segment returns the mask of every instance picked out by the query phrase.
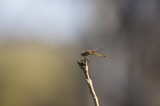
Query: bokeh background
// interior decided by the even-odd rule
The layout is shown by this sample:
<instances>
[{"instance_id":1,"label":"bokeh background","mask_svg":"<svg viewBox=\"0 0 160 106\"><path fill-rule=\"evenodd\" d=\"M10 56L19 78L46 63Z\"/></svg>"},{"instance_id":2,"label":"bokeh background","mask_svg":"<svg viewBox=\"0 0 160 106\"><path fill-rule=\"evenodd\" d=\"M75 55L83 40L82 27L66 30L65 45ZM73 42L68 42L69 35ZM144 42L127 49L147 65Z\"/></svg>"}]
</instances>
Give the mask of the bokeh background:
<instances>
[{"instance_id":1,"label":"bokeh background","mask_svg":"<svg viewBox=\"0 0 160 106\"><path fill-rule=\"evenodd\" d=\"M97 52L107 55L107 58L98 57L94 56L90 56L89 67L90 72L100 104L100 106L160 106L160 40L160 6L159 8L160 2L157 0L0 0L0 106L94 106L93 101L88 88L82 71L77 64L77 60L81 59L80 53L71 55L72 52L79 52L88 49L95 49L101 45L105 46Z\"/></svg>"}]
</instances>

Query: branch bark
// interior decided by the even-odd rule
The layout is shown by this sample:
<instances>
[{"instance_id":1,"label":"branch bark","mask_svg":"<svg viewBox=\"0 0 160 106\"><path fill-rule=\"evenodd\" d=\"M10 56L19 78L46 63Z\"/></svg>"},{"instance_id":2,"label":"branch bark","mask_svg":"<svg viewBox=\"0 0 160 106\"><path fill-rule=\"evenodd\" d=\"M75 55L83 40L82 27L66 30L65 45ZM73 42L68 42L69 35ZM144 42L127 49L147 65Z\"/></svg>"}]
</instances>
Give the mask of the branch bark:
<instances>
[{"instance_id":1,"label":"branch bark","mask_svg":"<svg viewBox=\"0 0 160 106\"><path fill-rule=\"evenodd\" d=\"M88 65L87 59L82 60L77 62L78 63L80 67L83 71L85 75L86 81L90 90L90 92L94 101L95 106L99 106L99 103L98 98L95 92L92 80L91 79L89 74Z\"/></svg>"}]
</instances>

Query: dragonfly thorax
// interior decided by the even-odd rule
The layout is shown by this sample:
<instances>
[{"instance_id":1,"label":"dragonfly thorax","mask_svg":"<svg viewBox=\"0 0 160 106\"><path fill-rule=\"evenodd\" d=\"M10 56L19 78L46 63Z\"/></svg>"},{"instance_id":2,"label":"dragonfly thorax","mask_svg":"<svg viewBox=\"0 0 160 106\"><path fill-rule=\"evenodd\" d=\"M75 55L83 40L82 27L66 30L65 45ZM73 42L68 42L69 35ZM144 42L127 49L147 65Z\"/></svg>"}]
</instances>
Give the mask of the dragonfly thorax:
<instances>
[{"instance_id":1,"label":"dragonfly thorax","mask_svg":"<svg viewBox=\"0 0 160 106\"><path fill-rule=\"evenodd\" d=\"M87 51L83 51L82 50L81 55L84 56L92 55L96 52L92 50L85 50Z\"/></svg>"}]
</instances>

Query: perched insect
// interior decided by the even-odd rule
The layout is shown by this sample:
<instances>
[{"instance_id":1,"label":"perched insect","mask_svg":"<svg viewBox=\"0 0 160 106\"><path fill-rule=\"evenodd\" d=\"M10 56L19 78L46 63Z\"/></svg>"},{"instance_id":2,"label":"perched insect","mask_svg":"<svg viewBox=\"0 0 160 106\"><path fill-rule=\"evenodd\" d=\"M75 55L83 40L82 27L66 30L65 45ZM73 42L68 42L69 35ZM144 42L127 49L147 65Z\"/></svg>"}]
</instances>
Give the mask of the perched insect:
<instances>
[{"instance_id":1,"label":"perched insect","mask_svg":"<svg viewBox=\"0 0 160 106\"><path fill-rule=\"evenodd\" d=\"M103 47L104 46L101 46L93 50L86 50L81 52L81 55L86 58L87 58L88 55L94 55L103 57L107 57L106 56L102 54L96 53L97 50Z\"/></svg>"},{"instance_id":2,"label":"perched insect","mask_svg":"<svg viewBox=\"0 0 160 106\"><path fill-rule=\"evenodd\" d=\"M102 54L97 53L95 52L104 46L101 46L93 50L86 50L81 52L81 55L86 59L88 59L89 54L90 55L94 55L103 57L107 57L106 56Z\"/></svg>"}]
</instances>

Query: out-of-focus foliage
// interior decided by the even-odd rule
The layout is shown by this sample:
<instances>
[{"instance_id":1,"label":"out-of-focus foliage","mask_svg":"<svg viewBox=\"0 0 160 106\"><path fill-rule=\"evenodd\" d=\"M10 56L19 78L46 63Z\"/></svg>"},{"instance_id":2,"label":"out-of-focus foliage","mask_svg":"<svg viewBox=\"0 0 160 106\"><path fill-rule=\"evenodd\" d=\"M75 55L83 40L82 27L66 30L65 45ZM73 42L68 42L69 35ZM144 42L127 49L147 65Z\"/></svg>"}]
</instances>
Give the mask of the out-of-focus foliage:
<instances>
[{"instance_id":1,"label":"out-of-focus foliage","mask_svg":"<svg viewBox=\"0 0 160 106\"><path fill-rule=\"evenodd\" d=\"M77 83L79 78L75 73L75 69L71 63L71 59L69 60L64 54L63 50L57 49L54 47L49 47L40 43L28 42L16 42L12 41L12 42L1 43L0 48L0 106L76 106L74 105L79 106L83 104L85 104L80 100L81 91L79 87L79 86L75 84Z\"/></svg>"}]
</instances>

